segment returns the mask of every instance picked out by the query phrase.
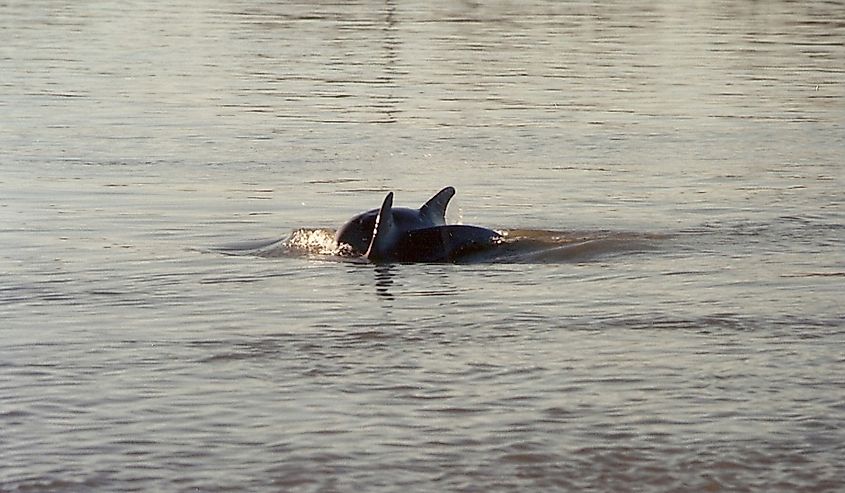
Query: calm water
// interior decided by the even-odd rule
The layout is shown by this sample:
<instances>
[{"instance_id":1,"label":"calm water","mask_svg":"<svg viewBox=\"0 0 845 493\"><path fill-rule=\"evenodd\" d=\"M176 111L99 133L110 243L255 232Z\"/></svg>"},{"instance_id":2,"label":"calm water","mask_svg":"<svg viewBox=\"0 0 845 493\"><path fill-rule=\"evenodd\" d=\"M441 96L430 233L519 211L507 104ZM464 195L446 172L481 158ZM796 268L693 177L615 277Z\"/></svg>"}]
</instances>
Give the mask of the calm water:
<instances>
[{"instance_id":1,"label":"calm water","mask_svg":"<svg viewBox=\"0 0 845 493\"><path fill-rule=\"evenodd\" d=\"M843 234L845 110L845 6L840 2L395 2L88 2L0 2L0 474L0 491L627 491L840 491L845 485L845 238ZM395 190L398 205L417 206L446 184L457 188L449 220L507 230L552 230L577 238L651 238L644 248L590 248L570 258L520 263L373 266L312 255L221 255L215 247L242 242L283 240L299 229L334 228Z\"/></svg>"}]
</instances>

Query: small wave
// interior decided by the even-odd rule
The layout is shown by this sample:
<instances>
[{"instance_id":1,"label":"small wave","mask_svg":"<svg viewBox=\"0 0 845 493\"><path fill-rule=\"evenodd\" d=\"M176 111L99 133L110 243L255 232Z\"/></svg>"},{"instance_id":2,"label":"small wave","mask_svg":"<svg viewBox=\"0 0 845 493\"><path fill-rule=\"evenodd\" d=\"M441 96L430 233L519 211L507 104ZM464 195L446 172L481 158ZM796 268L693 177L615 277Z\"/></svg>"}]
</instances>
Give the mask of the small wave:
<instances>
[{"instance_id":1,"label":"small wave","mask_svg":"<svg viewBox=\"0 0 845 493\"><path fill-rule=\"evenodd\" d=\"M259 255L261 251L270 250L278 247L285 240L277 238L275 239L269 239L245 241L225 244L205 250L199 249L201 251L216 253L233 256L252 256Z\"/></svg>"},{"instance_id":2,"label":"small wave","mask_svg":"<svg viewBox=\"0 0 845 493\"><path fill-rule=\"evenodd\" d=\"M506 240L494 250L487 252L490 256L489 261L504 263L548 263L582 261L610 254L649 250L655 248L655 241L666 237L658 235L623 232L600 231L568 232L541 230L512 230L503 232Z\"/></svg>"}]
</instances>

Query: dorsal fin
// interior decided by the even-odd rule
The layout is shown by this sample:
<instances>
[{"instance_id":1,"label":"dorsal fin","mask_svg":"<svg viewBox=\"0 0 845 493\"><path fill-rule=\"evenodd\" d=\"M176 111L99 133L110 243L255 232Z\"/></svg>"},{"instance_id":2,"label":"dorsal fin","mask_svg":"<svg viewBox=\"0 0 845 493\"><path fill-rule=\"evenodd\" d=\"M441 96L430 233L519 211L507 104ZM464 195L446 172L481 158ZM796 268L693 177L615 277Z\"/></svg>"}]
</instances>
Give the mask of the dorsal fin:
<instances>
[{"instance_id":1,"label":"dorsal fin","mask_svg":"<svg viewBox=\"0 0 845 493\"><path fill-rule=\"evenodd\" d=\"M429 219L433 225L445 225L445 215L447 206L450 200L455 194L455 190L453 186L449 186L444 188L427 201L419 210L421 215Z\"/></svg>"},{"instance_id":2,"label":"dorsal fin","mask_svg":"<svg viewBox=\"0 0 845 493\"><path fill-rule=\"evenodd\" d=\"M394 224L392 208L393 204L393 192L389 192L385 198L376 219L372 239L369 248L366 254L367 259L373 262L383 261L389 257L388 253L393 243L393 236Z\"/></svg>"}]
</instances>

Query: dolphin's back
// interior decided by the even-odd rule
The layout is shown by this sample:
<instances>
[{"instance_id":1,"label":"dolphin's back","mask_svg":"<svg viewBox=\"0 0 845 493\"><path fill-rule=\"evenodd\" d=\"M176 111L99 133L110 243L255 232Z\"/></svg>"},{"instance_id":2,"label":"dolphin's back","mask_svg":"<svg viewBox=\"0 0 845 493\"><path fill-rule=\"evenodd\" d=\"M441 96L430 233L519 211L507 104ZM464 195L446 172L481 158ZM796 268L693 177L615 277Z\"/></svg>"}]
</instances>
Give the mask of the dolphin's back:
<instances>
[{"instance_id":1,"label":"dolphin's back","mask_svg":"<svg viewBox=\"0 0 845 493\"><path fill-rule=\"evenodd\" d=\"M393 216L393 224L397 231L406 232L445 224L445 212L449 202L456 192L452 186L442 189L418 209L414 209L399 207L393 208L391 203L390 210ZM372 209L354 217L336 231L335 240L338 245L347 245L351 247L352 253L362 255L368 250L372 241L373 235L380 209Z\"/></svg>"},{"instance_id":2,"label":"dolphin's back","mask_svg":"<svg viewBox=\"0 0 845 493\"><path fill-rule=\"evenodd\" d=\"M495 231L480 227L465 225L444 225L405 232L393 237L389 249L380 250L378 255L368 254L368 259L374 263L393 262L458 262L468 255L487 250L502 242L502 236Z\"/></svg>"}]
</instances>

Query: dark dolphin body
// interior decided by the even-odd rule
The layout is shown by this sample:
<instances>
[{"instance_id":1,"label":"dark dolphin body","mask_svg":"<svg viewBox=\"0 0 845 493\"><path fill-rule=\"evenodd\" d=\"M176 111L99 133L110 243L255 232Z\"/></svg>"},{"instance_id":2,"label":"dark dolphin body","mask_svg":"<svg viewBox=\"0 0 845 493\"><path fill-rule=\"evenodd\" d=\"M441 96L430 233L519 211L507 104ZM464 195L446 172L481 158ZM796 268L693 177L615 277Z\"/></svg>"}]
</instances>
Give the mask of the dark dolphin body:
<instances>
[{"instance_id":1,"label":"dark dolphin body","mask_svg":"<svg viewBox=\"0 0 845 493\"><path fill-rule=\"evenodd\" d=\"M485 251L501 243L502 238L497 232L481 227L465 225L444 225L435 227L410 231L396 238L394 243L386 250L377 251L371 249L367 254L368 260L375 263L400 262L460 262L472 254Z\"/></svg>"},{"instance_id":2,"label":"dark dolphin body","mask_svg":"<svg viewBox=\"0 0 845 493\"><path fill-rule=\"evenodd\" d=\"M403 232L445 225L445 214L448 203L455 194L455 189L450 186L441 190L418 209L402 208L391 208L392 217L396 231ZM351 219L338 230L335 236L335 240L338 245L346 245L352 250L348 253L356 255L365 255L371 244L376 223L380 209L373 209L355 216Z\"/></svg>"},{"instance_id":3,"label":"dark dolphin body","mask_svg":"<svg viewBox=\"0 0 845 493\"><path fill-rule=\"evenodd\" d=\"M455 192L454 188L446 186L418 210L393 207L393 192L388 193L381 207L358 215L344 225L336 234L336 243L350 245L353 254L363 255L372 263L406 262L458 262L467 255L483 251L501 243L503 237L495 231L475 226L445 225L445 208Z\"/></svg>"}]
</instances>

